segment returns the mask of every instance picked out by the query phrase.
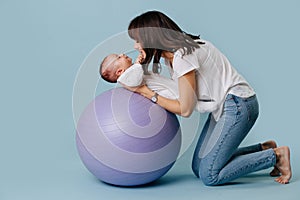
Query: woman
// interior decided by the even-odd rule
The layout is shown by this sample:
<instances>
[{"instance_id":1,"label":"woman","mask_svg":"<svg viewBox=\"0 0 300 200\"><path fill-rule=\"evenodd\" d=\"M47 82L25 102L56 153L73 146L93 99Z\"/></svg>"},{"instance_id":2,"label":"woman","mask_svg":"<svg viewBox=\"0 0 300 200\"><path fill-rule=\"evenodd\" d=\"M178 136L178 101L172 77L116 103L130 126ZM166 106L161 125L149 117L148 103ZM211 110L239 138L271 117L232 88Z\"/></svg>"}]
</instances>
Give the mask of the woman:
<instances>
[{"instance_id":1,"label":"woman","mask_svg":"<svg viewBox=\"0 0 300 200\"><path fill-rule=\"evenodd\" d=\"M249 84L231 65L225 56L209 42L202 40L197 36L186 33L180 29L178 25L163 13L156 11L149 11L138 16L131 21L128 30L129 36L136 41L134 47L145 56L143 63L146 67L153 59L153 71L157 73L160 66L159 61L161 57L165 59L166 65L170 67L172 79L178 83L179 99L173 100L159 96L145 85L137 88L127 88L150 99L169 111L187 118L195 109L201 112L206 112L210 113L195 150L192 166L195 175L201 178L205 185L219 185L227 183L246 174L275 166L272 175L278 175L275 181L284 184L288 183L292 174L290 164L290 149L285 146L277 148L275 142L271 141L242 148L238 147L258 118L258 105L255 93Z\"/></svg>"}]
</instances>

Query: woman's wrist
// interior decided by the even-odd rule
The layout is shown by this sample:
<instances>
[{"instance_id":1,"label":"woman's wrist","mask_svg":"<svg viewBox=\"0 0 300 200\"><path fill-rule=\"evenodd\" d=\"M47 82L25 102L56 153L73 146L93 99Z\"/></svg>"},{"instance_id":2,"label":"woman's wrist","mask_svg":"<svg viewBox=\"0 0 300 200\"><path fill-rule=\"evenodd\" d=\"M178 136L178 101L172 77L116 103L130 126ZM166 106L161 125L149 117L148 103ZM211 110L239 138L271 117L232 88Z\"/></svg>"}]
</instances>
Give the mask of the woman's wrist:
<instances>
[{"instance_id":1,"label":"woman's wrist","mask_svg":"<svg viewBox=\"0 0 300 200\"><path fill-rule=\"evenodd\" d=\"M157 93L152 91L150 93L149 91L149 96L146 97L151 100L152 100L152 99ZM156 96L156 98L157 98L157 97Z\"/></svg>"},{"instance_id":2,"label":"woman's wrist","mask_svg":"<svg viewBox=\"0 0 300 200\"><path fill-rule=\"evenodd\" d=\"M149 99L151 99L151 97L156 93L151 90L145 85L141 87L139 93L145 97Z\"/></svg>"},{"instance_id":3,"label":"woman's wrist","mask_svg":"<svg viewBox=\"0 0 300 200\"><path fill-rule=\"evenodd\" d=\"M149 99L151 99L152 96L154 96L155 92L151 91L153 90L148 89L146 92L145 90L143 96L144 96Z\"/></svg>"}]
</instances>

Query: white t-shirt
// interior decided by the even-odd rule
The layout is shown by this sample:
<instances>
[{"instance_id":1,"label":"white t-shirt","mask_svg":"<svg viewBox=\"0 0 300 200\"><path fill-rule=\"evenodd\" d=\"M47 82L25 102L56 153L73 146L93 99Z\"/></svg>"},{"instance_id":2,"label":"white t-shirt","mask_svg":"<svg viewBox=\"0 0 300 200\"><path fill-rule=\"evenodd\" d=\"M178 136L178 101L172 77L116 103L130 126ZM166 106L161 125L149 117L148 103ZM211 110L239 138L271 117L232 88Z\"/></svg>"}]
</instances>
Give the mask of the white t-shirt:
<instances>
[{"instance_id":1,"label":"white t-shirt","mask_svg":"<svg viewBox=\"0 0 300 200\"><path fill-rule=\"evenodd\" d=\"M182 49L175 52L173 60L173 67L170 72L173 80L175 80L178 84L178 78L191 71L196 69L197 94L198 100L195 109L200 112L211 112L213 115L215 120L218 121L222 113L224 101L228 93L245 98L255 95L254 91L248 83L232 66L228 60L214 45L207 41L200 40L206 43L199 46L201 47L196 49L191 54L182 56L183 54ZM170 66L170 64L166 61L166 65Z\"/></svg>"},{"instance_id":2,"label":"white t-shirt","mask_svg":"<svg viewBox=\"0 0 300 200\"><path fill-rule=\"evenodd\" d=\"M121 74L117 81L118 82L130 87L136 87L145 84L152 90L156 92L160 95L167 98L173 99L177 99L179 95L178 94L177 83L173 80L171 79L157 74L151 73L148 75L144 75L144 72L142 68L142 65L138 64L133 64L132 66L128 68L125 72Z\"/></svg>"}]
</instances>

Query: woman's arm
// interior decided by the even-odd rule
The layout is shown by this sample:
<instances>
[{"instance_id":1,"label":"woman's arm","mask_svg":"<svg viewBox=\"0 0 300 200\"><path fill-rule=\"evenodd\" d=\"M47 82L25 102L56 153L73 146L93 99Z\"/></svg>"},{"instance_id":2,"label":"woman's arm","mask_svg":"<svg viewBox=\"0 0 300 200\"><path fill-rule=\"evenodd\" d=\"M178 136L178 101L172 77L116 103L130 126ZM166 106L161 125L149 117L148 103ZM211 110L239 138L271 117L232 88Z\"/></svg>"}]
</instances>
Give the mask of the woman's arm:
<instances>
[{"instance_id":1,"label":"woman's arm","mask_svg":"<svg viewBox=\"0 0 300 200\"><path fill-rule=\"evenodd\" d=\"M194 109L196 102L196 92L195 94L196 86L196 77L195 72L194 70L187 73L178 79L179 98L175 100L166 98L158 95L158 99L157 104L169 111L182 116L185 117L189 117L192 113ZM149 89L146 85L145 85L135 88L129 88L127 87L129 90L134 91L144 96L149 99L154 95L154 92Z\"/></svg>"}]
</instances>

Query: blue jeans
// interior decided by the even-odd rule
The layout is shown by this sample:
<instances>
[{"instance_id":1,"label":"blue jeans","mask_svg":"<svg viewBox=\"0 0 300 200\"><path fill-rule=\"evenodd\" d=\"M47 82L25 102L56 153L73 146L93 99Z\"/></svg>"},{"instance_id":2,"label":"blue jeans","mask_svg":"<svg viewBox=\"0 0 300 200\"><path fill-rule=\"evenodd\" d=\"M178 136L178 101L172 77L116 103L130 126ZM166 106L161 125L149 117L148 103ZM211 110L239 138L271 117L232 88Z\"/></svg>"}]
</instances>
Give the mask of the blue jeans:
<instances>
[{"instance_id":1,"label":"blue jeans","mask_svg":"<svg viewBox=\"0 0 300 200\"><path fill-rule=\"evenodd\" d=\"M242 98L229 94L226 98L222 115L218 121L215 121L211 114L209 116L203 129L199 139L194 153L192 167L193 171L197 177L200 177L204 184L211 186L224 184L249 173L272 167L276 164L276 156L274 150L270 149L262 151L261 144L256 144L251 146L239 148L240 144L246 136L254 124L258 116L258 103L255 95L248 98Z\"/></svg>"}]
</instances>

